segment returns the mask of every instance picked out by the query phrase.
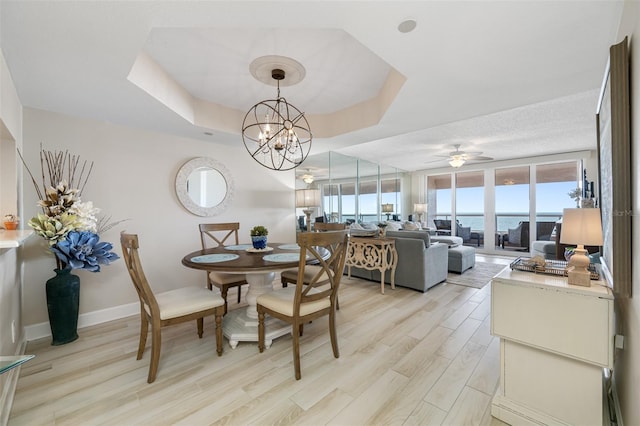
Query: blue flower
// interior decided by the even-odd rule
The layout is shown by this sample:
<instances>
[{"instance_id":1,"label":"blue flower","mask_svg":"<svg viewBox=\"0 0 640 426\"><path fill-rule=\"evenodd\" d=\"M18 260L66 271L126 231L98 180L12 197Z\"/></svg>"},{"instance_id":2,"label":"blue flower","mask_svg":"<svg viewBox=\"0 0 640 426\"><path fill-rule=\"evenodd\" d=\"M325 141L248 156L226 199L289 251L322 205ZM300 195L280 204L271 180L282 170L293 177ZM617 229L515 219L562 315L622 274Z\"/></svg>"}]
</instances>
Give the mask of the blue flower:
<instances>
[{"instance_id":1,"label":"blue flower","mask_svg":"<svg viewBox=\"0 0 640 426\"><path fill-rule=\"evenodd\" d=\"M107 242L100 242L98 234L88 231L71 231L67 234L65 239L52 246L51 249L60 261L72 269L85 269L94 272L100 272L100 264L109 264L120 257L111 251L113 248L112 244Z\"/></svg>"}]
</instances>

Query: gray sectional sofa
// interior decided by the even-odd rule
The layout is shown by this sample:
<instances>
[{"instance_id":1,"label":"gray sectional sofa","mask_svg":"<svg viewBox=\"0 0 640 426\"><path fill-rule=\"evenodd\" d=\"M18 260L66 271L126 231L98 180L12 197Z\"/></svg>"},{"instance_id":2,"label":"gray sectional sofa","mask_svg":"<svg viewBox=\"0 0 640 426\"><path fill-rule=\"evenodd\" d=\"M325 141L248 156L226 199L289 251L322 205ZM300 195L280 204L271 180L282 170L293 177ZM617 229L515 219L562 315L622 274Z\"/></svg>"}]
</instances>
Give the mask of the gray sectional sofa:
<instances>
[{"instance_id":1,"label":"gray sectional sofa","mask_svg":"<svg viewBox=\"0 0 640 426\"><path fill-rule=\"evenodd\" d=\"M447 276L448 250L447 244L437 243L432 243L428 232L422 231L387 231L386 236L396 239L396 249L398 253L398 263L395 278L395 285L405 287L424 292L435 285L446 280ZM371 271L359 268L351 267L351 275L380 283L380 272L376 270ZM390 271L386 271L385 276L385 282L390 284ZM345 275L349 269L345 268Z\"/></svg>"}]
</instances>

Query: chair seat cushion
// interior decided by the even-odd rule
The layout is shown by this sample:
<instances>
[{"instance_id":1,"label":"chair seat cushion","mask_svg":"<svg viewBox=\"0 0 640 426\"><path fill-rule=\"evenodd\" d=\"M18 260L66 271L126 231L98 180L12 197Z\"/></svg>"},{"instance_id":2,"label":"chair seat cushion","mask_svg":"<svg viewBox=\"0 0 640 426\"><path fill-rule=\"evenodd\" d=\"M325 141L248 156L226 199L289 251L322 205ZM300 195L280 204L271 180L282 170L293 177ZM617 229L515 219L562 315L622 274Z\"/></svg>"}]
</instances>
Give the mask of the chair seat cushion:
<instances>
[{"instance_id":1,"label":"chair seat cushion","mask_svg":"<svg viewBox=\"0 0 640 426\"><path fill-rule=\"evenodd\" d=\"M312 279L318 272L322 270L321 266L311 265L306 265L304 273L304 283L309 283ZM281 273L281 276L292 282L296 282L298 277L298 268L294 268L292 269L286 270ZM327 280L326 272L323 271L323 274L320 279L321 282Z\"/></svg>"},{"instance_id":2,"label":"chair seat cushion","mask_svg":"<svg viewBox=\"0 0 640 426\"><path fill-rule=\"evenodd\" d=\"M205 288L193 287L186 287L157 294L155 296L160 309L160 319L164 320L181 316L195 312L210 309L224 305L224 301L220 295Z\"/></svg>"},{"instance_id":3,"label":"chair seat cushion","mask_svg":"<svg viewBox=\"0 0 640 426\"><path fill-rule=\"evenodd\" d=\"M293 309L296 287L289 287L262 294L257 297L257 304L265 307L273 311L289 316L293 316ZM303 316L330 307L330 301L328 297L318 300L301 304L300 309L300 315ZM316 293L315 289L311 289L310 294Z\"/></svg>"},{"instance_id":4,"label":"chair seat cushion","mask_svg":"<svg viewBox=\"0 0 640 426\"><path fill-rule=\"evenodd\" d=\"M238 282L246 281L246 275L242 274L235 274L216 272L209 272L209 276L210 280L216 284L220 285L225 284L230 284Z\"/></svg>"}]
</instances>

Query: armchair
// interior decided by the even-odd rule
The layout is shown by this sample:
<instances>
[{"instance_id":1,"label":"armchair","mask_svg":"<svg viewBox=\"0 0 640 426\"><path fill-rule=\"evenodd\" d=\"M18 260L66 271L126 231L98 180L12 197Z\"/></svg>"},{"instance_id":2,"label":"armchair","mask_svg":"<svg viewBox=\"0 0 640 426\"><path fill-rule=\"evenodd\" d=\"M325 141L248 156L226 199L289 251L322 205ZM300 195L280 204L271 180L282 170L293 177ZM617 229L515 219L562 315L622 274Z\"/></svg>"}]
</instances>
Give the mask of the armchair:
<instances>
[{"instance_id":1,"label":"armchair","mask_svg":"<svg viewBox=\"0 0 640 426\"><path fill-rule=\"evenodd\" d=\"M507 234L503 236L503 248L506 249L508 248L516 250L525 251L529 251L529 221L521 221L516 228L509 228Z\"/></svg>"},{"instance_id":2,"label":"armchair","mask_svg":"<svg viewBox=\"0 0 640 426\"><path fill-rule=\"evenodd\" d=\"M439 235L451 235L451 220L434 219L434 224L436 228L436 234Z\"/></svg>"},{"instance_id":3,"label":"armchair","mask_svg":"<svg viewBox=\"0 0 640 426\"><path fill-rule=\"evenodd\" d=\"M471 227L463 227L457 220L456 223L456 236L461 237L463 240L463 244L465 243L469 243L471 240Z\"/></svg>"}]
</instances>

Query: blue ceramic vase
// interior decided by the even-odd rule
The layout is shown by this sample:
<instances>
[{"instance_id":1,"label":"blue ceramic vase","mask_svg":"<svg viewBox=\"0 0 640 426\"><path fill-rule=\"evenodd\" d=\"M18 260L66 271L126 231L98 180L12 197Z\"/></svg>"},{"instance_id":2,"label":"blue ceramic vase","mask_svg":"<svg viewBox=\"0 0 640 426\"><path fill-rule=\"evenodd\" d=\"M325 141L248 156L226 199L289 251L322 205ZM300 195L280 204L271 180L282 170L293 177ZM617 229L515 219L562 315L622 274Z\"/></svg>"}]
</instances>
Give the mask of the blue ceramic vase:
<instances>
[{"instance_id":1,"label":"blue ceramic vase","mask_svg":"<svg viewBox=\"0 0 640 426\"><path fill-rule=\"evenodd\" d=\"M253 248L257 250L261 250L266 249L267 243L267 236L251 236Z\"/></svg>"}]
</instances>

